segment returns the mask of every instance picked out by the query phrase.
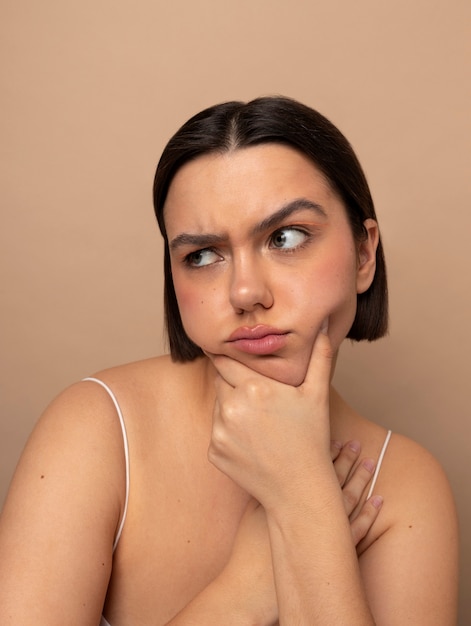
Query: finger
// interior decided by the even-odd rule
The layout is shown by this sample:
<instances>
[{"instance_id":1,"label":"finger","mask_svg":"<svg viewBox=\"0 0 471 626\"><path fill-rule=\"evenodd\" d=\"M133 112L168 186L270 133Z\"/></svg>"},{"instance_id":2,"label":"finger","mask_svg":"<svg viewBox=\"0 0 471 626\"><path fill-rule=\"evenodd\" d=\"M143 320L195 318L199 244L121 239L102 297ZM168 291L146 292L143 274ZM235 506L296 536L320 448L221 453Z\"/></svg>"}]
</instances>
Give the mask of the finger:
<instances>
[{"instance_id":1,"label":"finger","mask_svg":"<svg viewBox=\"0 0 471 626\"><path fill-rule=\"evenodd\" d=\"M325 390L329 388L334 354L332 350L329 338L326 331L328 323L324 322L314 342L305 378L302 387L313 389L323 389Z\"/></svg>"},{"instance_id":2,"label":"finger","mask_svg":"<svg viewBox=\"0 0 471 626\"><path fill-rule=\"evenodd\" d=\"M351 529L353 541L355 546L366 536L376 519L379 513L383 503L383 498L380 496L371 496L364 504L359 514L351 523Z\"/></svg>"},{"instance_id":3,"label":"finger","mask_svg":"<svg viewBox=\"0 0 471 626\"><path fill-rule=\"evenodd\" d=\"M361 463L356 467L352 475L347 480L343 487L342 491L343 501L347 515L350 516L360 502L365 489L370 481L375 467L375 462L371 459L363 459Z\"/></svg>"},{"instance_id":4,"label":"finger","mask_svg":"<svg viewBox=\"0 0 471 626\"><path fill-rule=\"evenodd\" d=\"M340 485L343 487L346 481L359 457L361 450L360 442L356 441L351 441L342 447L335 459L334 468Z\"/></svg>"},{"instance_id":5,"label":"finger","mask_svg":"<svg viewBox=\"0 0 471 626\"><path fill-rule=\"evenodd\" d=\"M331 449L330 447L331 453L331 457L332 461L335 461L338 457L341 451L343 446L341 442L335 440L331 440Z\"/></svg>"}]
</instances>

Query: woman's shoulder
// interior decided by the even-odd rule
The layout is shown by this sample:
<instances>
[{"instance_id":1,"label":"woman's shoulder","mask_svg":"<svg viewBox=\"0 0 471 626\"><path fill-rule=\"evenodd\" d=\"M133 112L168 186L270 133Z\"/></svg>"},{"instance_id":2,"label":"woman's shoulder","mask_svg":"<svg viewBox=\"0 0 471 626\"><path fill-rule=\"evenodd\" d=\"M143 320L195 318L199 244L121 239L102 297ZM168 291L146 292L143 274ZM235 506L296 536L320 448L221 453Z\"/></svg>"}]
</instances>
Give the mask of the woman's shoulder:
<instances>
[{"instance_id":1,"label":"woman's shoulder","mask_svg":"<svg viewBox=\"0 0 471 626\"><path fill-rule=\"evenodd\" d=\"M392 424L391 431L365 418L341 404L335 404L342 409L343 421L345 430L340 430L340 440L345 441L352 438L358 439L362 447L361 458L369 457L374 460L377 466L377 475L372 494L382 496L384 501L381 512L371 530L359 548L361 553L371 546L381 537L388 537L388 541L404 532L413 534L418 533L434 541L447 527L453 533L456 528L456 511L452 491L445 472L441 464L433 454L422 445L413 439L395 431Z\"/></svg>"},{"instance_id":2,"label":"woman's shoulder","mask_svg":"<svg viewBox=\"0 0 471 626\"><path fill-rule=\"evenodd\" d=\"M126 385L131 388L136 385L140 387L149 386L149 384L162 388L173 381L189 381L192 377L201 375L201 370L204 369L206 359L200 358L194 361L182 363L174 361L169 354L164 354L159 356L119 365L101 370L91 375L91 377L119 385Z\"/></svg>"},{"instance_id":3,"label":"woman's shoulder","mask_svg":"<svg viewBox=\"0 0 471 626\"><path fill-rule=\"evenodd\" d=\"M401 538L407 535L407 542L411 537L416 540L433 542L438 547L446 534L451 545L456 546L457 528L457 515L452 490L445 472L437 458L423 446L410 438L398 433L393 432L383 458L374 493L383 497L384 504L372 531L360 547L361 553L381 537L387 538L385 543L404 542Z\"/></svg>"},{"instance_id":4,"label":"woman's shoulder","mask_svg":"<svg viewBox=\"0 0 471 626\"><path fill-rule=\"evenodd\" d=\"M61 597L72 599L78 597L88 598L81 621L95 624L102 607L111 570L113 543L126 503L126 463L123 451L123 435L112 396L94 381L78 381L61 392L47 407L36 423L18 463L2 513L0 525L0 577L7 586L3 585L0 597L12 614L21 616L21 589L29 588L31 601L41 604L52 586ZM106 370L94 375L111 388L118 398L127 402L118 381L128 379L129 388L136 387L146 372L150 376L150 364L136 364ZM164 360L157 360L153 371L164 370ZM43 580L48 580L48 588L44 588ZM117 389L112 388L116 380Z\"/></svg>"},{"instance_id":5,"label":"woman's shoulder","mask_svg":"<svg viewBox=\"0 0 471 626\"><path fill-rule=\"evenodd\" d=\"M398 484L401 484L401 493L413 495L418 489L421 493L429 488L434 490L440 485L446 486L448 482L442 466L435 456L426 448L414 440L399 433L393 432L385 460L385 471L382 479L386 487L391 488Z\"/></svg>"},{"instance_id":6,"label":"woman's shoulder","mask_svg":"<svg viewBox=\"0 0 471 626\"><path fill-rule=\"evenodd\" d=\"M93 374L82 382L90 382L90 378L104 383L117 398L132 410L150 403L154 407L162 406L170 398L191 397L193 392L201 391L207 376L207 358L199 358L194 361L182 363L174 361L168 354L129 363L105 369Z\"/></svg>"},{"instance_id":7,"label":"woman's shoulder","mask_svg":"<svg viewBox=\"0 0 471 626\"><path fill-rule=\"evenodd\" d=\"M411 525L421 520L428 519L430 523L432 518L438 522L440 517L452 521L456 516L454 498L446 472L437 457L421 444L409 437L394 431L387 431L382 429L378 432L373 431L375 435L374 458L378 470L373 493L384 497L384 504L379 521L383 531L409 520Z\"/></svg>"},{"instance_id":8,"label":"woman's shoulder","mask_svg":"<svg viewBox=\"0 0 471 626\"><path fill-rule=\"evenodd\" d=\"M379 613L394 610L394 592L406 589L416 606L430 601L431 597L437 597L437 616L453 613L456 600L458 552L458 525L456 509L451 488L441 464L425 447L405 436L393 432L383 463L374 493L383 497L383 506L372 528L363 541L357 546L363 578L368 581L370 602L377 603ZM381 589L382 581L389 579L391 602L385 604ZM405 603L401 609L406 615L409 602Z\"/></svg>"},{"instance_id":9,"label":"woman's shoulder","mask_svg":"<svg viewBox=\"0 0 471 626\"><path fill-rule=\"evenodd\" d=\"M416 500L416 506L428 498L427 493L441 491L449 493L449 486L444 470L435 456L422 445L413 439L395 431L393 424L390 431L386 428L361 416L343 403L339 405L342 411L343 427L339 429L339 438L343 441L354 438L359 440L362 446L362 456L371 457L376 463L381 462L374 493L385 496L385 505L387 499L396 501Z\"/></svg>"},{"instance_id":10,"label":"woman's shoulder","mask_svg":"<svg viewBox=\"0 0 471 626\"><path fill-rule=\"evenodd\" d=\"M117 408L121 410L127 421L131 420L133 415L140 413L145 405L156 404L156 398L159 394L163 399L174 387L179 387L192 378L187 367L175 363L167 356L162 356L101 370L73 383L57 395L50 403L39 418L26 445L26 452L32 451L36 454L57 455L60 449L68 450L69 456L73 449L84 457L88 451L93 455L100 447L100 453L110 459L115 458L120 459L122 455L122 435L117 414Z\"/></svg>"},{"instance_id":11,"label":"woman's shoulder","mask_svg":"<svg viewBox=\"0 0 471 626\"><path fill-rule=\"evenodd\" d=\"M125 381L131 381L135 383L140 381L144 382L150 378L155 378L155 375L164 376L179 367L171 358L169 354L162 355L117 365L103 369L91 374L88 378L90 377L105 381L114 381L120 385Z\"/></svg>"}]
</instances>

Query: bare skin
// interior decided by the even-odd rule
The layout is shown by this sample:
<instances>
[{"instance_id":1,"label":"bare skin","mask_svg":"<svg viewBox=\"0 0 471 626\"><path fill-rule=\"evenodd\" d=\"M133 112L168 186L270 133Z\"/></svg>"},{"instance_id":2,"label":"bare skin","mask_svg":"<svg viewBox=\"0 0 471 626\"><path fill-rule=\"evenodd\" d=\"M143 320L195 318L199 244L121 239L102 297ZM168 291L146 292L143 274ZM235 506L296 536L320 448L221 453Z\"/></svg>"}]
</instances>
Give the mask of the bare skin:
<instances>
[{"instance_id":1,"label":"bare skin","mask_svg":"<svg viewBox=\"0 0 471 626\"><path fill-rule=\"evenodd\" d=\"M37 624L97 624L111 575L105 613L111 624L165 624L216 578L228 562L241 518L254 500L211 464L206 457L211 434L213 394L200 393L212 385L202 385L215 372L205 358L185 366L173 364L167 356L100 372L99 377L113 388L125 414L131 454L131 495L126 523L114 557L113 570L111 548L124 504L124 464L121 434L114 407L103 389L91 382L78 383L59 396L42 416L25 450L1 518L0 531L1 562L0 613L2 623L28 623L34 613ZM350 484L353 496L346 501L347 512L352 513L350 502L358 502L373 472L357 463L361 452L331 445L331 456L340 462L336 466L341 484L345 483L353 464L359 469ZM366 533L379 510L368 502L352 527L355 544ZM228 599L218 594L218 604L227 617ZM191 392L185 399L178 393L181 385ZM378 450L369 445L370 459L377 458ZM368 458L368 452L362 449L361 460ZM176 412L183 418L174 420ZM156 416L156 396L159 408Z\"/></svg>"},{"instance_id":2,"label":"bare skin","mask_svg":"<svg viewBox=\"0 0 471 626\"><path fill-rule=\"evenodd\" d=\"M168 192L166 220L172 252L172 270L180 309L187 333L209 355L181 365L165 357L108 370L97 375L115 391L126 419L131 455L131 490L125 529L113 558L112 545L124 505L124 464L121 435L113 404L101 387L82 381L62 394L43 415L20 462L0 524L0 620L6 624L97 624L106 597L104 614L112 625L269 624L453 625L456 620L457 548L456 513L448 484L437 462L417 444L394 433L375 489L385 500L378 517L371 502L365 504L363 486L372 473L361 461L377 459L386 435L384 429L358 415L331 386L335 359L355 315L356 295L367 289L373 277L378 228L372 219L365 223L367 236L360 246L354 241L341 203L317 169L299 154L283 146L264 146L196 160L179 170ZM333 464L332 442L361 441L361 456L348 460L348 443ZM277 326L269 340L241 341L232 334Z\"/></svg>"}]
</instances>

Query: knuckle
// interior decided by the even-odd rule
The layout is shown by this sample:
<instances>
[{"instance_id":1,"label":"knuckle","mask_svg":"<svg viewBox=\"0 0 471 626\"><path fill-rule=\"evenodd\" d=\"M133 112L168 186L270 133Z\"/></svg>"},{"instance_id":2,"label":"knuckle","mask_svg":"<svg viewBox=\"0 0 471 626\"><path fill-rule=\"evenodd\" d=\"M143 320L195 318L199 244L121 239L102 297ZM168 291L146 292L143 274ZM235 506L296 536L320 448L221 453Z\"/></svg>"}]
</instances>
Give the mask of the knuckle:
<instances>
[{"instance_id":1,"label":"knuckle","mask_svg":"<svg viewBox=\"0 0 471 626\"><path fill-rule=\"evenodd\" d=\"M246 382L246 391L248 395L251 399L258 400L265 400L270 394L270 386L268 381L260 380L256 379L252 379Z\"/></svg>"},{"instance_id":2,"label":"knuckle","mask_svg":"<svg viewBox=\"0 0 471 626\"><path fill-rule=\"evenodd\" d=\"M212 463L214 463L217 459L217 454L214 446L212 442L211 442L208 447L207 456L208 460Z\"/></svg>"},{"instance_id":3,"label":"knuckle","mask_svg":"<svg viewBox=\"0 0 471 626\"><path fill-rule=\"evenodd\" d=\"M211 439L208 450L210 451L211 455L217 455L225 448L227 437L224 429L219 426L214 426L212 432Z\"/></svg>"},{"instance_id":4,"label":"knuckle","mask_svg":"<svg viewBox=\"0 0 471 626\"><path fill-rule=\"evenodd\" d=\"M237 412L236 407L232 402L225 402L221 407L221 415L223 419L226 423L232 423L236 420L237 416Z\"/></svg>"},{"instance_id":5,"label":"knuckle","mask_svg":"<svg viewBox=\"0 0 471 626\"><path fill-rule=\"evenodd\" d=\"M220 458L219 454L215 445L211 442L208 447L207 453L207 457L210 463L214 465L216 465L219 458Z\"/></svg>"},{"instance_id":6,"label":"knuckle","mask_svg":"<svg viewBox=\"0 0 471 626\"><path fill-rule=\"evenodd\" d=\"M217 417L213 426L213 430L217 425L221 427L224 425L227 429L233 423L237 422L239 413L239 407L238 403L232 398L228 399L220 400L218 406Z\"/></svg>"}]
</instances>

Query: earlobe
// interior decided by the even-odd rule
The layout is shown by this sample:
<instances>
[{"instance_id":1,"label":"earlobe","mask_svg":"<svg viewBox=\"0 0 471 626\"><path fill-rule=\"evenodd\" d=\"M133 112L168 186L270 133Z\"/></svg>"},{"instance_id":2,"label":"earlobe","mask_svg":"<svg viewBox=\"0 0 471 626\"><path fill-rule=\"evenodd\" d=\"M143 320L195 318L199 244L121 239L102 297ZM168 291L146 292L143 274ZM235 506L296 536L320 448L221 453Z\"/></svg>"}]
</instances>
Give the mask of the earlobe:
<instances>
[{"instance_id":1,"label":"earlobe","mask_svg":"<svg viewBox=\"0 0 471 626\"><path fill-rule=\"evenodd\" d=\"M358 251L357 284L357 294L364 293L370 286L374 278L376 267L376 252L379 241L379 230L377 222L370 218L364 221L364 226L367 234L365 239L359 244Z\"/></svg>"}]
</instances>

